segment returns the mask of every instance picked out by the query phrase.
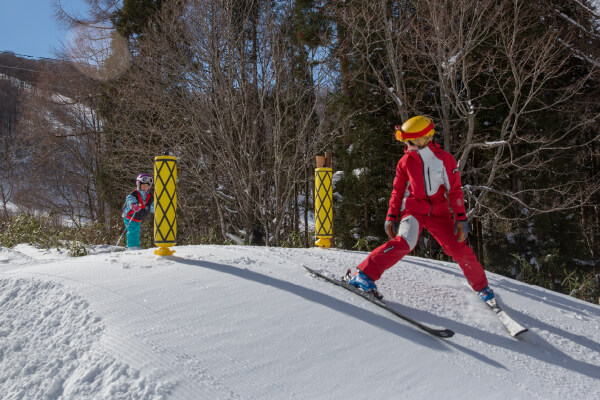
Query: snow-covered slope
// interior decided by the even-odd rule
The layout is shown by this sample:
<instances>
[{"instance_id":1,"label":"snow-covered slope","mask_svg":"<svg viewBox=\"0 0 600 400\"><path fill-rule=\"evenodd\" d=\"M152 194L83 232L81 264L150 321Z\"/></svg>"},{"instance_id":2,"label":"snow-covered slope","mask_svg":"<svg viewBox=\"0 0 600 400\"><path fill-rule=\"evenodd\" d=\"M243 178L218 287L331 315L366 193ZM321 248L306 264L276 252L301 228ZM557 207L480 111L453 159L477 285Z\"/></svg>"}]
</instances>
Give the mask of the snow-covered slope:
<instances>
[{"instance_id":1,"label":"snow-covered slope","mask_svg":"<svg viewBox=\"0 0 600 400\"><path fill-rule=\"evenodd\" d=\"M450 339L439 339L422 332L351 293L306 274L301 264L338 276L361 261L367 253L316 249L289 249L230 246L180 246L173 257L157 257L149 250L107 253L107 249L97 248L98 254L71 259L58 252L41 251L22 244L12 249L0 249L0 398L5 399L437 399L597 399L600 392L600 307L489 273L490 282L508 312L531 330L517 339L509 337L497 319L466 285L459 268L454 264L408 257L386 273L378 285L388 301L406 314L425 323L455 330L457 335Z\"/></svg>"}]
</instances>

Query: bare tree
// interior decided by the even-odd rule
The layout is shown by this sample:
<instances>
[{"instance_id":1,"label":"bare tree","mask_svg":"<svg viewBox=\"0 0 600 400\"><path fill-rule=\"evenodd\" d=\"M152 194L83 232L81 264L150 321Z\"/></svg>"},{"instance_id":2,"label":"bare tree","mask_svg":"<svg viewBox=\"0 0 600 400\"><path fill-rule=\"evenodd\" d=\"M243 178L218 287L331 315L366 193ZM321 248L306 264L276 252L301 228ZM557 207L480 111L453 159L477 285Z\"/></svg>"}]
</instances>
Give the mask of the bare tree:
<instances>
[{"instance_id":1,"label":"bare tree","mask_svg":"<svg viewBox=\"0 0 600 400\"><path fill-rule=\"evenodd\" d=\"M494 46L497 50L488 71L494 82L494 93L498 93L503 101L493 107L503 110L500 129L491 134L476 135L462 145L461 168L464 168L471 152L477 149L493 149L493 158L484 167L473 171L487 178L480 187L481 195L471 198L475 203L474 212L479 214L488 194L495 193L505 196L533 213L552 212L576 207L591 200L589 196L579 197L576 189L582 182L570 179L565 183L557 182L544 187L532 185L524 191L518 189L513 193L500 189L498 176L526 171L531 173L534 182L536 170L539 174L546 172L552 161L550 154L569 149L574 150L573 144L560 149L575 133L594 123L597 116L590 116L580 120L569 121L567 117L561 129L555 132L540 132L533 129L530 121L535 116L557 113L567 115L571 110L568 103L578 96L593 72L593 70L573 80L572 69L568 67L570 53L563 48L556 45L559 39L566 32L556 29L550 24L540 36L528 34L528 30L538 22L540 16L526 8L523 2L515 0L503 12L503 18L497 26L494 35ZM590 186L589 195L598 192L599 186L597 181ZM550 193L555 200L551 203L546 202L544 192ZM578 147L588 143L577 143Z\"/></svg>"},{"instance_id":2,"label":"bare tree","mask_svg":"<svg viewBox=\"0 0 600 400\"><path fill-rule=\"evenodd\" d=\"M96 194L98 164L102 151L101 125L97 115L94 95L98 90L96 85L67 64L60 65L55 63L52 70L41 71L37 80L38 90L28 91L24 98L24 112L19 123L20 129L24 133L27 143L29 169L21 195L22 202L27 202L31 209L43 210L56 215L69 217L77 224L81 219L92 220L104 217L103 200Z\"/></svg>"},{"instance_id":3,"label":"bare tree","mask_svg":"<svg viewBox=\"0 0 600 400\"><path fill-rule=\"evenodd\" d=\"M539 8L534 10L525 2L517 0L500 4L494 1L476 1L422 0L410 5L380 0L355 8L348 21L353 31L355 44L369 51L362 55L379 81L379 86L397 107L399 116L404 120L410 112L423 113L431 110L445 148L458 154L459 166L467 181L478 181L477 185L468 186L467 194L472 202L471 216L491 211L485 200L490 193L503 196L534 213L556 211L589 201L590 196L582 198L574 194L576 182L536 189L556 193L573 193L563 197L563 202L545 207L533 199L542 197L507 192L498 185L498 176L524 170L530 171L545 170L549 161L545 155L557 151L557 146L578 131L595 123L596 115L590 115L565 127L557 134L531 132L527 122L534 116L565 111L570 101L581 92L594 70L571 81L571 69L568 65L572 52L556 44L569 41L569 32L557 28L550 20L545 24L540 22ZM494 156L483 167L465 170L474 154L491 152ZM496 121L481 121L493 113L501 126L496 127ZM531 34L533 27L543 31L539 34ZM595 184L589 193L598 191Z\"/></svg>"},{"instance_id":4,"label":"bare tree","mask_svg":"<svg viewBox=\"0 0 600 400\"><path fill-rule=\"evenodd\" d=\"M21 148L22 144L16 128L16 123L18 115L18 108L20 100L20 88L19 81L1 73L0 75L0 200L5 218L9 218L8 204L12 201L16 186L18 165L22 162L22 157Z\"/></svg>"},{"instance_id":5,"label":"bare tree","mask_svg":"<svg viewBox=\"0 0 600 400\"><path fill-rule=\"evenodd\" d=\"M274 14L267 3L222 0L216 2L198 1L189 3L185 8L173 2L163 9L158 19L140 41L133 69L126 75L126 83L119 87L118 102L115 106L120 132L131 132L120 136L121 145L129 149L130 160L143 160L147 151L170 149L178 156L181 174L180 207L189 230L202 230L202 225L218 226L222 237L233 239L239 237L248 243L280 244L283 236L293 224L297 185L311 180L314 155L326 149L339 131L334 128L326 132L322 128L324 122L317 112L323 100L320 96L324 69L309 71L299 78L294 71L294 54L289 45L289 32L285 22L290 20L291 9L281 9Z\"/></svg>"}]
</instances>

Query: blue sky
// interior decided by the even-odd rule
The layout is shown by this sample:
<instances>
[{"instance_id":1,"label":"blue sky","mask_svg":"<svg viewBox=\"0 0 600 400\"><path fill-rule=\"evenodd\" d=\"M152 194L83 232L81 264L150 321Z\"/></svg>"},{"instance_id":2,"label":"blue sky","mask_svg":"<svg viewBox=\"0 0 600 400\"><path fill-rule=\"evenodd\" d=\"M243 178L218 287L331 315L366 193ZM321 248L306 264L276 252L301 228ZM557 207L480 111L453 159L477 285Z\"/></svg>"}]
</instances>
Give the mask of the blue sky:
<instances>
[{"instance_id":1,"label":"blue sky","mask_svg":"<svg viewBox=\"0 0 600 400\"><path fill-rule=\"evenodd\" d=\"M53 14L52 0L0 0L0 51L11 51L15 53L38 57L54 57L53 50L61 48L61 41L64 41L68 33L66 29L60 27ZM69 10L75 10L85 14L86 8L85 0L61 0L64 7Z\"/></svg>"}]
</instances>

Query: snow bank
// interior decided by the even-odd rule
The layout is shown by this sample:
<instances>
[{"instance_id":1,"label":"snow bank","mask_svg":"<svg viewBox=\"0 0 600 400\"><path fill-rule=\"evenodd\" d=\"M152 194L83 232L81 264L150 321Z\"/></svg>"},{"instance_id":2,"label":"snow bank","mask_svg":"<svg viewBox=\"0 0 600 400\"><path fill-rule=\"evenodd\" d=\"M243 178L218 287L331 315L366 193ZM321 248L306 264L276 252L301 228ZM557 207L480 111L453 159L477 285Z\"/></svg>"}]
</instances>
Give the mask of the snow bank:
<instances>
[{"instance_id":1,"label":"snow bank","mask_svg":"<svg viewBox=\"0 0 600 400\"><path fill-rule=\"evenodd\" d=\"M137 371L118 361L97 346L104 332L105 326L100 318L89 308L89 304L78 295L56 283L32 279L0 279L0 372L1 398L8 399L106 398L111 399L164 399L169 389L149 381Z\"/></svg>"}]
</instances>

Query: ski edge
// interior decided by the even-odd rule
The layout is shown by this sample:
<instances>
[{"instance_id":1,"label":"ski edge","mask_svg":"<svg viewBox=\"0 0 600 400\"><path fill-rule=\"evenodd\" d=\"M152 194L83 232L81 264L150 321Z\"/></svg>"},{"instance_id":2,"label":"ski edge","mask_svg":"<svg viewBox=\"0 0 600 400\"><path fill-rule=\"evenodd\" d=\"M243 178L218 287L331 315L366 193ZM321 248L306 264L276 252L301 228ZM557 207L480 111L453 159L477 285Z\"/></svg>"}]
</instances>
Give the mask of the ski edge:
<instances>
[{"instance_id":1,"label":"ski edge","mask_svg":"<svg viewBox=\"0 0 600 400\"><path fill-rule=\"evenodd\" d=\"M449 338L455 335L455 332L449 329L439 329L433 328L402 314L387 304L382 300L376 298L376 297L342 281L325 275L307 266L303 265L301 266L310 273L329 282L346 289L364 298L374 304L384 309L398 317L427 332L437 337L444 338Z\"/></svg>"}]
</instances>

